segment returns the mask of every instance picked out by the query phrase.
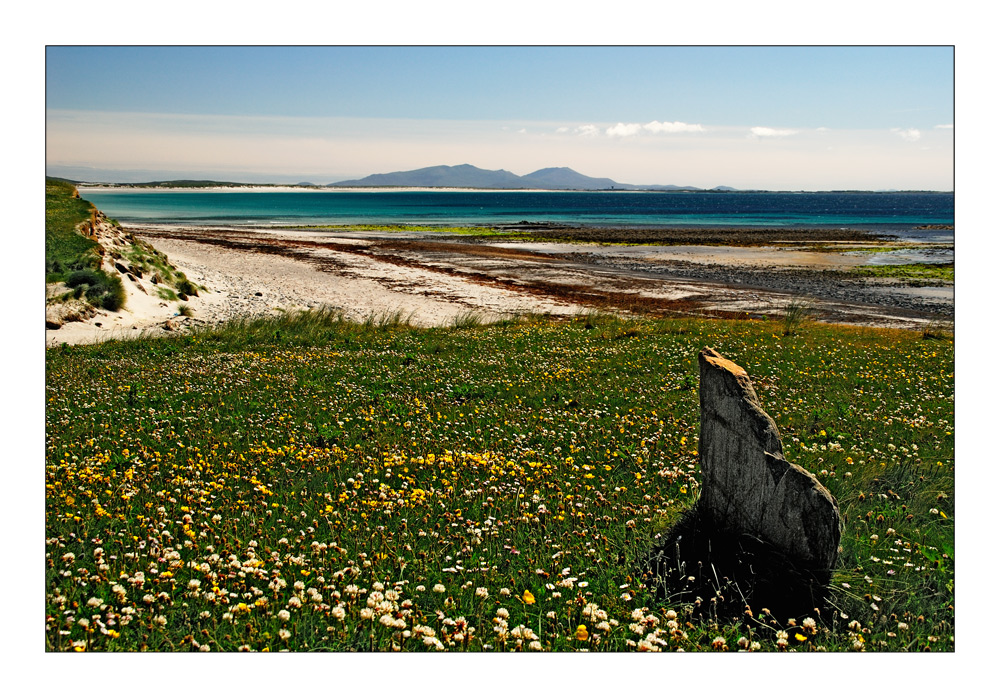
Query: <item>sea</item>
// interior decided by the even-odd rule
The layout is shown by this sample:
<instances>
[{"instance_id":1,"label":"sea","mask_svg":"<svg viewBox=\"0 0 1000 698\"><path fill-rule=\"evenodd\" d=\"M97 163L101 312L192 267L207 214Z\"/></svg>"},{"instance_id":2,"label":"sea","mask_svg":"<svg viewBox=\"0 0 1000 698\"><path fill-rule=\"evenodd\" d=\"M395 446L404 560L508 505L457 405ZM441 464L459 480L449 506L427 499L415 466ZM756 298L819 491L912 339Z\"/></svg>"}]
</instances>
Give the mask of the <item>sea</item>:
<instances>
[{"instance_id":1,"label":"sea","mask_svg":"<svg viewBox=\"0 0 1000 698\"><path fill-rule=\"evenodd\" d=\"M106 214L124 224L233 225L242 226L396 224L455 226L546 224L565 226L654 228L663 227L860 228L928 241L953 239L953 230L929 230L925 227L954 225L954 194L950 192L746 192L505 191L399 190L182 190L80 188L82 196Z\"/></svg>"}]
</instances>

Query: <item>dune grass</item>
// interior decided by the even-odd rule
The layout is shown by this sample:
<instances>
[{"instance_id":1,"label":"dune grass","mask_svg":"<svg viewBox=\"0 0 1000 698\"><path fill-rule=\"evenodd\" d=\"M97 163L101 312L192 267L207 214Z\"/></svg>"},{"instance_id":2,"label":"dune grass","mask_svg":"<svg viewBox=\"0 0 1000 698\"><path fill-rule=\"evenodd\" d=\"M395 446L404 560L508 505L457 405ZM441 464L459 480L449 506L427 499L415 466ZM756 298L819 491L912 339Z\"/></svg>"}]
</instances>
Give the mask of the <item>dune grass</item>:
<instances>
[{"instance_id":1,"label":"dune grass","mask_svg":"<svg viewBox=\"0 0 1000 698\"><path fill-rule=\"evenodd\" d=\"M93 209L91 204L75 195L75 186L67 181L46 177L45 269L47 282L64 281L71 272L83 269L96 269L99 265L99 258L96 253L97 243L78 233L77 228L80 224L90 220Z\"/></svg>"},{"instance_id":2,"label":"dune grass","mask_svg":"<svg viewBox=\"0 0 1000 698\"><path fill-rule=\"evenodd\" d=\"M413 328L401 317L361 323L324 311L242 321L188 335L49 349L46 355L46 642L48 650L460 650L951 651L954 647L954 347L949 336L808 324L785 336L780 321L624 320L595 314L561 322L535 317L450 328ZM693 616L691 607L657 598L638 582L638 566L659 536L697 499L699 489L697 351L707 344L746 368L783 437L785 456L814 473L837 497L844 520L843 551L833 577L833 618L771 618L764 608L737 619Z\"/></svg>"}]
</instances>

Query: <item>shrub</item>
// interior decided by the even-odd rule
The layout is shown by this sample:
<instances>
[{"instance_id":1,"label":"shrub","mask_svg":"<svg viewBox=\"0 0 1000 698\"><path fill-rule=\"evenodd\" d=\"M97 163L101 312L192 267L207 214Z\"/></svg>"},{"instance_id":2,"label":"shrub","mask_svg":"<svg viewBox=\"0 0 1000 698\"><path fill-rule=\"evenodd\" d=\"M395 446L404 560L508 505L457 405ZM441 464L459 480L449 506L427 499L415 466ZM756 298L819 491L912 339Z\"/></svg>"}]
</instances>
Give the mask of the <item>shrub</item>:
<instances>
[{"instance_id":1,"label":"shrub","mask_svg":"<svg viewBox=\"0 0 1000 698\"><path fill-rule=\"evenodd\" d=\"M101 295L99 303L101 307L112 312L116 312L124 307L127 299L127 295L121 280L117 277L107 277L108 285Z\"/></svg>"},{"instance_id":2,"label":"shrub","mask_svg":"<svg viewBox=\"0 0 1000 698\"><path fill-rule=\"evenodd\" d=\"M189 296L198 296L198 291L196 286L191 281L186 278L181 278L176 287L179 294L183 294Z\"/></svg>"},{"instance_id":3,"label":"shrub","mask_svg":"<svg viewBox=\"0 0 1000 698\"><path fill-rule=\"evenodd\" d=\"M96 270L92 269L81 269L71 273L67 278L66 283L69 287L74 288L85 285L91 287L95 287L101 284L101 280L102 274Z\"/></svg>"},{"instance_id":4,"label":"shrub","mask_svg":"<svg viewBox=\"0 0 1000 698\"><path fill-rule=\"evenodd\" d=\"M127 294L119 277L109 275L102 271L90 269L81 269L71 273L67 279L66 284L77 291L73 295L78 298L85 294L88 301L105 309L114 312L123 308L127 299Z\"/></svg>"}]
</instances>

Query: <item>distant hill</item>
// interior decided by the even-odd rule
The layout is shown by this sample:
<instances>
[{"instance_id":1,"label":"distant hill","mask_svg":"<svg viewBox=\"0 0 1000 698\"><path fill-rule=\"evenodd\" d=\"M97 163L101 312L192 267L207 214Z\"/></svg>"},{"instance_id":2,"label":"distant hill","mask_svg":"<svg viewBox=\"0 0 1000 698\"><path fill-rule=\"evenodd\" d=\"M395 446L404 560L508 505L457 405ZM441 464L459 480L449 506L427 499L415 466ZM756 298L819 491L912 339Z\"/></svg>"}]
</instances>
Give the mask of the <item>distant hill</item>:
<instances>
[{"instance_id":1,"label":"distant hill","mask_svg":"<svg viewBox=\"0 0 1000 698\"><path fill-rule=\"evenodd\" d=\"M595 178L583 175L567 167L545 168L531 173L520 178L521 182L533 188L548 189L582 189L586 190L624 188L621 184L607 178Z\"/></svg>"},{"instance_id":2,"label":"distant hill","mask_svg":"<svg viewBox=\"0 0 1000 698\"><path fill-rule=\"evenodd\" d=\"M466 164L456 166L436 166L407 171L371 175L361 179L342 181L328 185L332 187L415 187L494 188L524 188L528 187L519 176L505 170L486 170Z\"/></svg>"},{"instance_id":3,"label":"distant hill","mask_svg":"<svg viewBox=\"0 0 1000 698\"><path fill-rule=\"evenodd\" d=\"M457 188L522 189L571 190L701 190L694 187L681 187L673 185L640 185L622 184L608 178L596 178L583 175L567 167L544 168L521 177L505 170L487 170L467 164L455 166L436 166L413 170L371 175L360 179L342 181L329 184L330 187L434 187Z\"/></svg>"}]
</instances>

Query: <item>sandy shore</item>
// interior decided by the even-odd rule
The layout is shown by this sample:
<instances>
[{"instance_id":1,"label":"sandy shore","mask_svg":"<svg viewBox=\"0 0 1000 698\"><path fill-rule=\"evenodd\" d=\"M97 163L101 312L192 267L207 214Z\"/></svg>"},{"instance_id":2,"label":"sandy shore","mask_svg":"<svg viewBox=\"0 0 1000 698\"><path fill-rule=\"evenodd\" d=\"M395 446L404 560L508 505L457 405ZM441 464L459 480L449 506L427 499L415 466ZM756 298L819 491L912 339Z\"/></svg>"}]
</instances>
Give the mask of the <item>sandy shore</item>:
<instances>
[{"instance_id":1,"label":"sandy shore","mask_svg":"<svg viewBox=\"0 0 1000 698\"><path fill-rule=\"evenodd\" d=\"M129 295L125 312L99 311L94 317L45 332L47 345L92 342L111 338L182 331L187 327L221 322L231 318L331 306L354 319L398 315L417 325L444 325L469 312L489 321L521 313L575 314L592 310L731 317L780 316L791 302L806 302L821 320L879 326L913 327L950 320L954 309L953 288L947 285L915 288L889 282L853 281L826 275L831 271L863 264L864 258L827 249L819 252L779 246L619 246L570 244L561 242L507 243L429 234L144 226L128 230L163 252L190 280L208 289L185 301L192 316L179 315L180 303L160 300L145 287L122 277Z\"/></svg>"}]
</instances>

